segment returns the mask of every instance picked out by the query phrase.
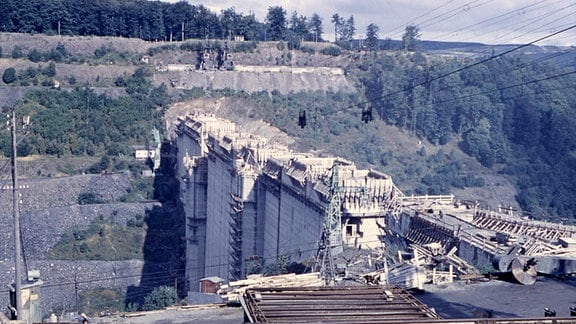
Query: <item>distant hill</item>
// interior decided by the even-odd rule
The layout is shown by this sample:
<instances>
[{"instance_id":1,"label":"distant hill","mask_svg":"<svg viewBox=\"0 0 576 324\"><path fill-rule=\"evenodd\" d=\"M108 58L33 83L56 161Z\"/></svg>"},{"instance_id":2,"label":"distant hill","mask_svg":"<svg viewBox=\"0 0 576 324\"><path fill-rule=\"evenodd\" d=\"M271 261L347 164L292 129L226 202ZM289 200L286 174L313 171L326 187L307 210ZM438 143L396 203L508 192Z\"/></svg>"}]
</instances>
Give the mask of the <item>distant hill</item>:
<instances>
[{"instance_id":1,"label":"distant hill","mask_svg":"<svg viewBox=\"0 0 576 324\"><path fill-rule=\"evenodd\" d=\"M486 44L475 42L460 42L438 41L423 40L419 42L419 50L430 54L443 55L448 55L458 57L487 57L500 54L514 49L524 45L522 44ZM551 56L555 56L549 61L562 66L568 66L576 62L576 48L565 46L539 46L537 44L527 46L515 52L515 55L521 54L531 58L533 60L539 60ZM402 42L398 40L380 40L380 47L385 48L400 49L402 46ZM353 44L355 48L359 47L360 39Z\"/></svg>"}]
</instances>

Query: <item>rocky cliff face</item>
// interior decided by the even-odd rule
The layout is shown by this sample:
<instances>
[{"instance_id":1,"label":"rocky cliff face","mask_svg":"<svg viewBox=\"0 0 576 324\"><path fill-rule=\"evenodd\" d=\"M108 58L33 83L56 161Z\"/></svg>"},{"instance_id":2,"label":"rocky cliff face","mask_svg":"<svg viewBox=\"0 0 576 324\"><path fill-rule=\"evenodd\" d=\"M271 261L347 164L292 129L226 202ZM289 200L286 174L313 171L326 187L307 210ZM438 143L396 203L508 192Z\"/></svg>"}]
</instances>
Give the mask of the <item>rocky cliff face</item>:
<instances>
[{"instance_id":1,"label":"rocky cliff face","mask_svg":"<svg viewBox=\"0 0 576 324\"><path fill-rule=\"evenodd\" d=\"M301 92L301 91L346 92L352 92L355 90L348 81L343 73L339 74L323 73L312 68L310 70L302 73L293 72L291 68L279 71L271 71L267 72L258 70L254 71L247 70L241 71L199 71L169 72L170 82L175 88L184 89L190 89L196 87L207 89L230 89L238 91L255 92L276 90L284 94Z\"/></svg>"}]
</instances>

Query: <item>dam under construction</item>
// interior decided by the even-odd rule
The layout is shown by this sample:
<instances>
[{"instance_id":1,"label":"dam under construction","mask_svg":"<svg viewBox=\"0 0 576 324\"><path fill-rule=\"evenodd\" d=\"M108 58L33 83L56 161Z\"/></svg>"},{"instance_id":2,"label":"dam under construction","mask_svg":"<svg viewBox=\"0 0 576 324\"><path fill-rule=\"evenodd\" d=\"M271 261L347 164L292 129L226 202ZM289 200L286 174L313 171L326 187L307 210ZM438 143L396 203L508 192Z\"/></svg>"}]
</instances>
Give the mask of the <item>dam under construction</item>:
<instances>
[{"instance_id":1,"label":"dam under construction","mask_svg":"<svg viewBox=\"0 0 576 324\"><path fill-rule=\"evenodd\" d=\"M239 129L233 122L208 114L196 113L180 117L176 125L178 154L177 173L180 180L180 198L186 217L186 273L190 294L203 291L201 281L217 278L223 282L237 281L278 265L279 260L303 263L320 271L327 283L352 278L372 284L391 284L417 289L425 282L444 283L456 280L474 280L488 273L511 273L517 283L533 286L538 274L561 276L576 273L576 227L530 219L512 209L500 208L492 210L475 202L458 199L452 195L432 196L407 196L398 189L390 176L378 171L358 169L354 163L340 158L293 152L286 147ZM352 269L360 262L338 261L340 255L347 259L347 251L368 251L370 268L362 270ZM391 246L398 241L409 253Z\"/></svg>"}]
</instances>

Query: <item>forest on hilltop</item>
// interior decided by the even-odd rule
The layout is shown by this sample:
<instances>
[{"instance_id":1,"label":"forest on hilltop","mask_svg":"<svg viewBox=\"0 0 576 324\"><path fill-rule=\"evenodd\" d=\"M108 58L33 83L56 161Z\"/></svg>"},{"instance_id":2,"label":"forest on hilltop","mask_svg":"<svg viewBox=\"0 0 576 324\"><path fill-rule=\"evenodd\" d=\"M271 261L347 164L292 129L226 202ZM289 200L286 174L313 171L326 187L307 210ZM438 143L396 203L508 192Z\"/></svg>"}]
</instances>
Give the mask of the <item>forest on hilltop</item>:
<instances>
[{"instance_id":1,"label":"forest on hilltop","mask_svg":"<svg viewBox=\"0 0 576 324\"><path fill-rule=\"evenodd\" d=\"M323 32L322 19L316 14L309 18L293 12L289 19L285 9L279 6L270 7L266 23L257 21L254 14L237 13L233 7L224 10L220 13L212 12L202 4L194 5L184 1L173 3L157 1L129 0L120 1L112 0L30 0L24 1L4 0L0 10L0 32L37 33L88 36L110 36L139 38L150 41L182 41L188 39L226 39L240 35L246 40L280 40L290 35L299 39L321 41Z\"/></svg>"}]
</instances>

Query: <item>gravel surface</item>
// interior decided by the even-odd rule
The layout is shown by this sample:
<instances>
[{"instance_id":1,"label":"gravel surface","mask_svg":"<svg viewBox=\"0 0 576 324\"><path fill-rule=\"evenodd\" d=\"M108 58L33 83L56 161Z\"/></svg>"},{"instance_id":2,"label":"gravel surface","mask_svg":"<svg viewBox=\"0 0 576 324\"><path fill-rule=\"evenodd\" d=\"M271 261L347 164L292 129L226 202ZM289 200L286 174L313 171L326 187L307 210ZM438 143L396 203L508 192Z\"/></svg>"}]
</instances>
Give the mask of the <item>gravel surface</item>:
<instances>
[{"instance_id":1,"label":"gravel surface","mask_svg":"<svg viewBox=\"0 0 576 324\"><path fill-rule=\"evenodd\" d=\"M116 200L130 189L130 177L127 172L102 175L84 175L56 178L50 178L18 181L22 187L19 191L21 199L20 211L21 231L24 254L30 269L38 269L44 284L41 289L42 309L49 311L55 308L74 309L75 299L75 281L78 282L77 289L81 291L99 287L118 288L125 291L129 287L138 287L146 264L143 260L130 260L109 262L101 261L65 261L48 259L46 253L59 241L62 234L71 228L85 229L95 219L100 216L120 224L124 224L137 215L145 216L146 212L162 206L156 202L138 203L121 203ZM0 226L5 229L0 234L0 282L3 287L14 280L14 253L12 199L10 183L0 182L0 204ZM106 204L78 205L79 194L93 191ZM0 288L0 306L8 304L7 288Z\"/></svg>"},{"instance_id":2,"label":"gravel surface","mask_svg":"<svg viewBox=\"0 0 576 324\"><path fill-rule=\"evenodd\" d=\"M467 284L463 282L457 282L449 285L437 286L430 285L425 287L425 292L414 295L424 303L433 308L444 318L472 318L475 310L492 310L494 318L529 317L543 317L545 307L555 310L558 317L569 317L569 308L576 305L576 277L566 278L562 280L545 277L539 277L533 286L526 286L510 281L495 280L486 282Z\"/></svg>"},{"instance_id":3,"label":"gravel surface","mask_svg":"<svg viewBox=\"0 0 576 324\"><path fill-rule=\"evenodd\" d=\"M227 324L231 324L244 323L243 318L243 311L241 307L226 307L224 308L190 309L176 309L142 313L144 315L128 318L123 318L119 317L115 318L94 319L94 323L100 323L153 324L179 324L190 323L194 324L198 323Z\"/></svg>"}]
</instances>

